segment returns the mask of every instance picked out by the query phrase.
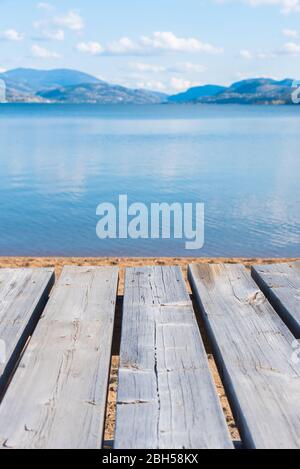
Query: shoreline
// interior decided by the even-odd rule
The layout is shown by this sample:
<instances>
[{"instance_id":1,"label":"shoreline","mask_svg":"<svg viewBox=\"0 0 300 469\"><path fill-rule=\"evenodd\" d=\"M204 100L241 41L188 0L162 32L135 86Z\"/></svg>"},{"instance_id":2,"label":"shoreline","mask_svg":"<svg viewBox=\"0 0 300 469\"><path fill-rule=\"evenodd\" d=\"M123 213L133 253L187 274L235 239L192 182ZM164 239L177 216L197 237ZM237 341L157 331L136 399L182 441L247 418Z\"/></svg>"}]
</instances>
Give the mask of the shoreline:
<instances>
[{"instance_id":1,"label":"shoreline","mask_svg":"<svg viewBox=\"0 0 300 469\"><path fill-rule=\"evenodd\" d=\"M155 258L141 257L84 257L34 257L0 256L0 268L16 268L53 267L57 278L60 275L62 268L67 265L88 266L120 266L119 296L123 293L125 267L152 266L153 265L175 265L181 267L184 276L187 281L187 266L192 263L198 263L202 264L210 263L214 264L219 263L240 263L244 265L248 268L254 264L263 264L284 263L300 261L300 257L296 258L262 258L254 257L250 258L236 257L203 257L199 258L183 257L159 257Z\"/></svg>"}]
</instances>

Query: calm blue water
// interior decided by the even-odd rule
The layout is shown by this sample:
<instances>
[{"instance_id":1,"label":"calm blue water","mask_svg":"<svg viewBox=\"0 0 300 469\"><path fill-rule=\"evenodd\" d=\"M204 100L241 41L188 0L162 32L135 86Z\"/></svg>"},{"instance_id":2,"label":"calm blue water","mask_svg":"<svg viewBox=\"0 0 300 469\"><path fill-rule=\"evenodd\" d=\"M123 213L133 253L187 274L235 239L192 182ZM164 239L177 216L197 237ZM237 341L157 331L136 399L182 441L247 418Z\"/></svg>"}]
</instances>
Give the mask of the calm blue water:
<instances>
[{"instance_id":1,"label":"calm blue water","mask_svg":"<svg viewBox=\"0 0 300 469\"><path fill-rule=\"evenodd\" d=\"M300 154L299 150L300 106L280 107L215 106L62 106L40 105L2 105L0 109L0 255L147 256L300 256ZM96 207L100 202L117 200L119 194L128 194L130 202L204 202L206 210L205 247L200 251L186 251L183 240L120 240L100 241L96 235Z\"/></svg>"}]
</instances>

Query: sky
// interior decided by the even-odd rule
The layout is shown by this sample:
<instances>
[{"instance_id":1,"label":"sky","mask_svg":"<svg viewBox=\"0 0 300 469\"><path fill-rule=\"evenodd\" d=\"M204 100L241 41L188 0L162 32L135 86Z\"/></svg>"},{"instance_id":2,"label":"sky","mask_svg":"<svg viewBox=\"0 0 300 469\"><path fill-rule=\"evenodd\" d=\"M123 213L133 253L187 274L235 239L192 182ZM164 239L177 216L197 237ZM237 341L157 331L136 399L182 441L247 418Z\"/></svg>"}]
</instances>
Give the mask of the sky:
<instances>
[{"instance_id":1,"label":"sky","mask_svg":"<svg viewBox=\"0 0 300 469\"><path fill-rule=\"evenodd\" d=\"M271 77L276 79L291 78L300 79L300 0L99 0L52 0L48 2L40 2L36 0L0 0L0 72L20 67L27 67L40 69L69 68L84 71L108 82L136 88L140 87L170 93L179 92L193 86L211 83L226 85L250 77Z\"/></svg>"}]
</instances>

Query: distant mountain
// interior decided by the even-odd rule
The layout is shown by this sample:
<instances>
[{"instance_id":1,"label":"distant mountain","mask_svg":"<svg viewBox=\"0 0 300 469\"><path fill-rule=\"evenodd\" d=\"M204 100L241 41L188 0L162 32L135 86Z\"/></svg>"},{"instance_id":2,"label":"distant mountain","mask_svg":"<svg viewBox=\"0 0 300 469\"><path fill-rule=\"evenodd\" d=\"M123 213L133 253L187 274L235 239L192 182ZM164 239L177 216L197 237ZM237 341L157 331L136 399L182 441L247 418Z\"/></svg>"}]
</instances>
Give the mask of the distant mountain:
<instances>
[{"instance_id":1,"label":"distant mountain","mask_svg":"<svg viewBox=\"0 0 300 469\"><path fill-rule=\"evenodd\" d=\"M58 103L67 103L78 104L82 103L97 104L157 104L166 101L167 96L160 93L138 89L129 89L121 86L106 84L108 83L100 83L98 84L83 84L76 86L61 87L55 90L45 91L37 93L37 96L45 100Z\"/></svg>"},{"instance_id":2,"label":"distant mountain","mask_svg":"<svg viewBox=\"0 0 300 469\"><path fill-rule=\"evenodd\" d=\"M56 89L62 86L74 86L82 83L93 84L101 83L101 81L90 75L78 71L65 69L49 70L50 71L20 68L0 74L0 79L4 80L8 89L12 89L17 92L26 94L35 93L42 90Z\"/></svg>"},{"instance_id":3,"label":"distant mountain","mask_svg":"<svg viewBox=\"0 0 300 469\"><path fill-rule=\"evenodd\" d=\"M229 104L233 103L244 104L291 104L292 87L293 79L286 79L281 81L265 78L255 78L237 82L228 87L220 86L211 84L192 88L185 92L170 96L162 93L140 89L132 89L107 83L80 71L66 69L48 70L50 71L19 68L0 74L0 80L4 80L7 89L6 94L7 102L68 103L132 104L188 103L197 104Z\"/></svg>"},{"instance_id":4,"label":"distant mountain","mask_svg":"<svg viewBox=\"0 0 300 469\"><path fill-rule=\"evenodd\" d=\"M291 104L292 102L291 96L293 79L288 79L281 81L275 81L277 80L258 78L260 79L253 79L245 80L235 83L218 95L211 99L207 97L206 102L208 103L212 102L220 104L232 103L247 104Z\"/></svg>"},{"instance_id":5,"label":"distant mountain","mask_svg":"<svg viewBox=\"0 0 300 469\"><path fill-rule=\"evenodd\" d=\"M260 78L256 79L250 79L237 82L226 88L224 88L214 93L214 87L212 87L212 92L210 95L204 91L206 87L199 87L200 93L197 97L197 89L193 88L182 94L169 97L168 100L172 102L201 103L212 104L291 104L292 102L291 96L293 79L287 79L279 81L271 79Z\"/></svg>"},{"instance_id":6,"label":"distant mountain","mask_svg":"<svg viewBox=\"0 0 300 469\"><path fill-rule=\"evenodd\" d=\"M96 103L109 104L120 103L151 104L165 102L168 96L157 92L143 90L134 90L120 86L112 85L107 83L87 74L73 70L63 69L45 71L30 69L22 69L20 68L0 74L0 79L4 80L7 88L7 100L10 102L30 102L77 103Z\"/></svg>"},{"instance_id":7,"label":"distant mountain","mask_svg":"<svg viewBox=\"0 0 300 469\"><path fill-rule=\"evenodd\" d=\"M226 89L225 87L216 85L205 85L203 86L195 87L191 88L185 92L174 95L169 97L168 100L169 102L178 103L183 103L192 101L196 101L204 97L209 97L214 96L220 93Z\"/></svg>"}]
</instances>

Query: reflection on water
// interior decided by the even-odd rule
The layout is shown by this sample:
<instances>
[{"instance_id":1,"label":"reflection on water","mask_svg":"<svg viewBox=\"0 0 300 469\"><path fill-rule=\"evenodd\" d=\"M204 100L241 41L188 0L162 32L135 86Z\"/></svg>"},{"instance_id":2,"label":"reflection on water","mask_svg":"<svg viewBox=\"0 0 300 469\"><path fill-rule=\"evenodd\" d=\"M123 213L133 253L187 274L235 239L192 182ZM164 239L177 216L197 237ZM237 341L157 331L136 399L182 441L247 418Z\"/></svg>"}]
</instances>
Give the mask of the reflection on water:
<instances>
[{"instance_id":1,"label":"reflection on water","mask_svg":"<svg viewBox=\"0 0 300 469\"><path fill-rule=\"evenodd\" d=\"M217 256L300 256L300 186L299 182L300 166L298 137L300 125L299 107L197 106L87 106L3 105L0 111L0 255L56 255L177 256L194 255ZM206 206L206 245L200 252L186 252L183 240L100 241L96 236L96 206L103 201L117 201L119 194L128 194L130 202L204 202Z\"/></svg>"}]
</instances>

